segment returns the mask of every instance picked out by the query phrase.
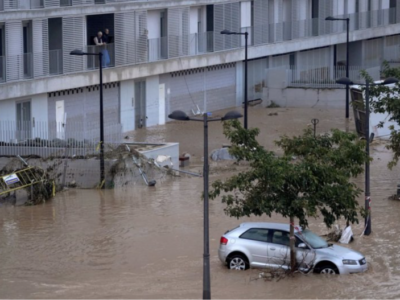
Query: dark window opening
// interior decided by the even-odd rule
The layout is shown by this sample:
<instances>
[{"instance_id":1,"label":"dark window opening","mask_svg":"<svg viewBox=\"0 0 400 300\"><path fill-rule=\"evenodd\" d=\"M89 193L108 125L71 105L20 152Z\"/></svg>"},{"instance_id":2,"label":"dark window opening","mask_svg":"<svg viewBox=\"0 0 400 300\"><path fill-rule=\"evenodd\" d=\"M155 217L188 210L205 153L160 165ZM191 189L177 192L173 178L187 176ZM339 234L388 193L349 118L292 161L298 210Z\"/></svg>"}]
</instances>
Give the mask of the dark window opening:
<instances>
[{"instance_id":1,"label":"dark window opening","mask_svg":"<svg viewBox=\"0 0 400 300\"><path fill-rule=\"evenodd\" d=\"M48 21L49 54L49 70L52 75L58 74L62 74L63 67L62 48L62 18L49 18Z\"/></svg>"},{"instance_id":2,"label":"dark window opening","mask_svg":"<svg viewBox=\"0 0 400 300\"><path fill-rule=\"evenodd\" d=\"M102 15L93 15L87 16L87 52L92 53L102 53L102 67L110 67L114 66L115 59L114 50L115 37L114 32L114 14L104 14ZM88 68L90 69L99 68L99 61L98 56L88 56L87 58ZM108 29L108 34L106 34L106 29ZM99 44L101 45L96 45L96 40ZM101 32L101 36L102 37L97 33ZM134 38L132 36L132 41Z\"/></svg>"}]
</instances>

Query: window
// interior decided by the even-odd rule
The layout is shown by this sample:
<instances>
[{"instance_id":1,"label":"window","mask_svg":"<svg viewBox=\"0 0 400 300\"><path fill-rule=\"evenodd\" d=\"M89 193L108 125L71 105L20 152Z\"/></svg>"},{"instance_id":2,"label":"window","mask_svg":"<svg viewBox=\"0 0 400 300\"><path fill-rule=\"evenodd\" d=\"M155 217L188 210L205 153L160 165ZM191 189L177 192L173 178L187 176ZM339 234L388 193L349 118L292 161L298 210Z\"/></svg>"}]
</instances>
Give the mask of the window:
<instances>
[{"instance_id":1,"label":"window","mask_svg":"<svg viewBox=\"0 0 400 300\"><path fill-rule=\"evenodd\" d=\"M258 241L267 242L268 236L268 229L256 228L251 228L240 236L240 238Z\"/></svg>"},{"instance_id":2,"label":"window","mask_svg":"<svg viewBox=\"0 0 400 300\"><path fill-rule=\"evenodd\" d=\"M289 246L290 244L290 242L289 233L287 232L275 230L272 236L272 243L283 245L285 246Z\"/></svg>"}]
</instances>

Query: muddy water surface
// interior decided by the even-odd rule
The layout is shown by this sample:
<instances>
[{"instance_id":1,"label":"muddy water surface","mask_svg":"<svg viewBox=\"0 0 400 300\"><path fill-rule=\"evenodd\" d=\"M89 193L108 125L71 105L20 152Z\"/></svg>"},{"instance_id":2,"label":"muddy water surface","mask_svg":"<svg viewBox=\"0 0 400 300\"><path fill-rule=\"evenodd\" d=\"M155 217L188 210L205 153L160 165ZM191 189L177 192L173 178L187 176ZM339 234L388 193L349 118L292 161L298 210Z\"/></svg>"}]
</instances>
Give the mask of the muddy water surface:
<instances>
[{"instance_id":1,"label":"muddy water surface","mask_svg":"<svg viewBox=\"0 0 400 300\"><path fill-rule=\"evenodd\" d=\"M202 178L182 178L157 183L155 189L144 186L104 191L84 190L71 190L58 194L54 200L46 204L33 207L0 206L0 298L200 298L202 289L202 216L203 208L200 199L202 188ZM233 272L226 269L218 260L217 253L220 236L227 230L248 219L238 220L225 216L221 202L215 201L210 204L210 221L212 296L216 298L400 298L400 243L398 238L400 213L400 202L386 199L395 192L399 168L391 172L385 167L390 155L381 144L377 143L372 146L374 161L371 166L371 184L373 212L372 226L373 234L367 237L360 237L363 225L352 226L357 240L349 246L365 254L370 264L370 270L365 274L328 278L316 275L299 275L276 282L256 281L259 271ZM321 132L333 127L344 127L343 110L281 110L278 116L268 116L268 112L252 109L250 125L262 128L260 139L267 147L272 147L272 140L284 133L299 133L312 117L319 117ZM197 122L188 126L178 122L135 133L132 137L136 140L143 139L180 141L182 151L190 152L201 162L202 130ZM220 124L212 124L210 149L215 148L226 142L221 133ZM231 171L222 172L223 166L213 164L214 171L210 181L230 175ZM328 232L320 220L311 220L311 229L321 234ZM277 216L273 216L272 221L287 221ZM362 187L364 183L362 176L357 181ZM249 218L253 220L272 220L268 218Z\"/></svg>"}]
</instances>

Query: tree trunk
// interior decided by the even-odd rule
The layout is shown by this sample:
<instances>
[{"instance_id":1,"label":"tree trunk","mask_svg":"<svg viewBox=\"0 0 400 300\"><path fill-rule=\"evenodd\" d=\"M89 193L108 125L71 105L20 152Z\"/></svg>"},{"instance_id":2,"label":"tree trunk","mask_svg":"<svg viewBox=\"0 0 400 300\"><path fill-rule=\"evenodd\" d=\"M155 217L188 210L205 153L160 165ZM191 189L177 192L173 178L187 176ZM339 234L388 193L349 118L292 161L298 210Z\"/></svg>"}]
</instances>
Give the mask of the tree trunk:
<instances>
[{"instance_id":1,"label":"tree trunk","mask_svg":"<svg viewBox=\"0 0 400 300\"><path fill-rule=\"evenodd\" d=\"M294 226L294 217L291 216L290 219L290 256L291 268L291 272L294 272L296 268L296 258L295 245Z\"/></svg>"}]
</instances>

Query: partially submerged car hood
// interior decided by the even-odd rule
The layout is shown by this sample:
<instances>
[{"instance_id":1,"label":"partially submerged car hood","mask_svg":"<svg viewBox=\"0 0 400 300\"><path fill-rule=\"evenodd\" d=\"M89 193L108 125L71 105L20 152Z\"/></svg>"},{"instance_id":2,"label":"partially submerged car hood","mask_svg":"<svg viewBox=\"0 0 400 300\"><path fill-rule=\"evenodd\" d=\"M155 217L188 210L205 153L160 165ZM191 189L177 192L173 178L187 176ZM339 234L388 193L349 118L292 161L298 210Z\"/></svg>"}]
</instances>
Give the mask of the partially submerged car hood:
<instances>
[{"instance_id":1,"label":"partially submerged car hood","mask_svg":"<svg viewBox=\"0 0 400 300\"><path fill-rule=\"evenodd\" d=\"M351 249L346 248L338 245L333 245L331 246L326 248L316 249L315 250L318 254L323 255L332 256L336 256L337 258L344 259L359 260L363 258L364 256L360 253Z\"/></svg>"}]
</instances>

